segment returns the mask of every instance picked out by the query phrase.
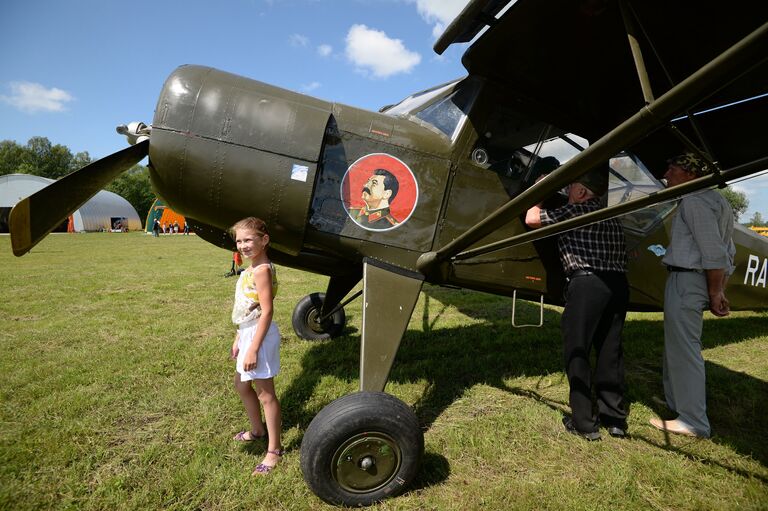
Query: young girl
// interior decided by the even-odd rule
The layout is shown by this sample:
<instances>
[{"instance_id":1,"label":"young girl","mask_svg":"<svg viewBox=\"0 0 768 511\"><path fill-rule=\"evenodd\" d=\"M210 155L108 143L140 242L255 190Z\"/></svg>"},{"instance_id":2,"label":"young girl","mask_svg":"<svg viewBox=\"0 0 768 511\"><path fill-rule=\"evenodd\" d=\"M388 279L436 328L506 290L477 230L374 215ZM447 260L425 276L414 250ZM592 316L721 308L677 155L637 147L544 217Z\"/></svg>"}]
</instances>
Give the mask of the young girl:
<instances>
[{"instance_id":1,"label":"young girl","mask_svg":"<svg viewBox=\"0 0 768 511\"><path fill-rule=\"evenodd\" d=\"M250 216L236 223L231 229L239 252L251 263L240 275L236 288L232 320L238 329L232 348L232 358L237 360L236 366L235 387L243 403L250 421L251 429L235 434L234 441L247 442L268 437L267 454L252 475L268 474L278 463L283 453L281 445L281 409L276 396L273 379L278 374L280 366L279 349L280 335L276 324L272 322L273 312L273 297L277 290L277 280L274 266L270 262L266 253L269 242L266 224L261 220ZM260 403L264 410L265 423L261 422Z\"/></svg>"}]
</instances>

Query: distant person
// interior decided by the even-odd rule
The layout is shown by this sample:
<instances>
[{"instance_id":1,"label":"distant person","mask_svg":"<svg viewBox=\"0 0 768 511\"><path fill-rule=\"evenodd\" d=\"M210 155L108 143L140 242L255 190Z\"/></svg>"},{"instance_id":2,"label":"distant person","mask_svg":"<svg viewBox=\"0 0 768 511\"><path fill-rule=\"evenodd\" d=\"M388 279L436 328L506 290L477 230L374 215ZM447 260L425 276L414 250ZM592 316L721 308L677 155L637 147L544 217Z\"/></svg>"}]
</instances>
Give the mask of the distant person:
<instances>
[{"instance_id":1,"label":"distant person","mask_svg":"<svg viewBox=\"0 0 768 511\"><path fill-rule=\"evenodd\" d=\"M242 257L239 252L235 251L232 255L232 263L230 271L223 276L228 277L238 275L244 270L241 267L243 263Z\"/></svg>"},{"instance_id":2,"label":"distant person","mask_svg":"<svg viewBox=\"0 0 768 511\"><path fill-rule=\"evenodd\" d=\"M627 258L624 234L618 219L609 219L564 232L558 236L558 251L568 281L565 296L566 301L561 320L565 367L570 389L569 398L572 416L562 418L567 431L589 440L600 440L599 426L606 427L610 436L625 437L627 429L627 411L624 399L624 364L621 335L627 310L629 293L626 272ZM601 197L607 192L608 184L607 170L593 170L568 186L568 204L554 209L543 209L540 205L529 208L525 219L528 226L534 228L551 225L601 209ZM593 346L596 353L596 365L593 379L589 356ZM597 399L598 415L593 414L592 394L593 388Z\"/></svg>"},{"instance_id":3,"label":"distant person","mask_svg":"<svg viewBox=\"0 0 768 511\"><path fill-rule=\"evenodd\" d=\"M189 235L189 227L187 222L185 219L183 229L183 234L185 235Z\"/></svg>"},{"instance_id":4,"label":"distant person","mask_svg":"<svg viewBox=\"0 0 768 511\"><path fill-rule=\"evenodd\" d=\"M167 229L166 224L164 221L161 225L162 229L162 233L165 234L167 233Z\"/></svg>"},{"instance_id":5,"label":"distant person","mask_svg":"<svg viewBox=\"0 0 768 511\"><path fill-rule=\"evenodd\" d=\"M158 220L155 218L153 222L152 233L153 233L153 237L159 237L160 224Z\"/></svg>"},{"instance_id":6,"label":"distant person","mask_svg":"<svg viewBox=\"0 0 768 511\"><path fill-rule=\"evenodd\" d=\"M656 428L673 433L705 438L710 436L711 430L706 410L705 362L701 353L701 336L703 328L702 311L708 309L717 317L727 316L730 311L729 303L724 293L728 277L733 271L735 248L732 239L734 220L732 207L722 195L710 189L683 196L672 222L669 245L662 261L669 271L666 283L664 305L664 339L663 382L666 404L678 417L673 420L651 419L651 424ZM679 185L711 173L710 166L701 158L690 151L669 160L665 176L668 187Z\"/></svg>"},{"instance_id":7,"label":"distant person","mask_svg":"<svg viewBox=\"0 0 768 511\"><path fill-rule=\"evenodd\" d=\"M236 223L230 230L234 236L238 250L242 255L250 260L250 265L241 273L236 285L235 297L232 320L238 329L231 351L232 358L236 360L235 387L245 407L250 423L250 430L237 433L234 437L234 441L247 442L266 437L268 441L267 454L251 475L266 475L279 463L284 452L281 445L281 410L275 391L273 378L279 373L280 365L279 347L280 335L277 325L273 321L273 298L277 291L278 285L275 268L269 260L267 254L269 239L266 224L260 219L249 217ZM263 406L265 422L263 422L259 405Z\"/></svg>"},{"instance_id":8,"label":"distant person","mask_svg":"<svg viewBox=\"0 0 768 511\"><path fill-rule=\"evenodd\" d=\"M173 232L174 234L178 234L179 230L179 225L177 221L175 221L173 225Z\"/></svg>"}]
</instances>

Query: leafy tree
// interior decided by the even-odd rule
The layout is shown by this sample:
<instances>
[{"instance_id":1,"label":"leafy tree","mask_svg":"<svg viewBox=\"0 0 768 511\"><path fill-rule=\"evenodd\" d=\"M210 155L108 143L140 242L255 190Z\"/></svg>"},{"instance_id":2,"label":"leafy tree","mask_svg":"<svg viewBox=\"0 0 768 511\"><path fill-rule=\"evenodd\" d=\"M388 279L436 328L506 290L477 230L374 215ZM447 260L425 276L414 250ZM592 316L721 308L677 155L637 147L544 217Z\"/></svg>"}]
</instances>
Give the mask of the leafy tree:
<instances>
[{"instance_id":1,"label":"leafy tree","mask_svg":"<svg viewBox=\"0 0 768 511\"><path fill-rule=\"evenodd\" d=\"M744 192L737 191L730 187L726 187L718 191L729 201L734 213L735 219L737 222L739 218L749 207L749 202Z\"/></svg>"},{"instance_id":2,"label":"leafy tree","mask_svg":"<svg viewBox=\"0 0 768 511\"><path fill-rule=\"evenodd\" d=\"M69 170L70 173L74 171L78 170L84 167L93 162L88 152L87 151L81 152L75 154L72 159L70 163Z\"/></svg>"},{"instance_id":3,"label":"leafy tree","mask_svg":"<svg viewBox=\"0 0 768 511\"><path fill-rule=\"evenodd\" d=\"M155 195L151 187L148 168L142 165L135 165L112 182L106 189L123 197L135 208L141 219L142 224L144 225L148 211L155 199Z\"/></svg>"},{"instance_id":4,"label":"leafy tree","mask_svg":"<svg viewBox=\"0 0 768 511\"><path fill-rule=\"evenodd\" d=\"M22 164L25 160L25 149L14 141L8 140L0 141L0 175L3 175L15 173L21 173Z\"/></svg>"},{"instance_id":5,"label":"leafy tree","mask_svg":"<svg viewBox=\"0 0 768 511\"><path fill-rule=\"evenodd\" d=\"M52 179L57 179L69 173L70 167L73 157L71 151L65 146L59 144L53 145L46 137L32 137L27 144L27 161L31 166L34 174Z\"/></svg>"},{"instance_id":6,"label":"leafy tree","mask_svg":"<svg viewBox=\"0 0 768 511\"><path fill-rule=\"evenodd\" d=\"M765 221L762 216L760 212L756 211L753 215L748 224L748 225L756 227L764 227L768 226L768 222Z\"/></svg>"},{"instance_id":7,"label":"leafy tree","mask_svg":"<svg viewBox=\"0 0 768 511\"><path fill-rule=\"evenodd\" d=\"M37 136L31 138L24 147L13 141L0 141L0 174L19 173L31 174L54 179L64 176L71 171L73 156L70 150L65 146L59 144L53 145L47 138Z\"/></svg>"}]
</instances>

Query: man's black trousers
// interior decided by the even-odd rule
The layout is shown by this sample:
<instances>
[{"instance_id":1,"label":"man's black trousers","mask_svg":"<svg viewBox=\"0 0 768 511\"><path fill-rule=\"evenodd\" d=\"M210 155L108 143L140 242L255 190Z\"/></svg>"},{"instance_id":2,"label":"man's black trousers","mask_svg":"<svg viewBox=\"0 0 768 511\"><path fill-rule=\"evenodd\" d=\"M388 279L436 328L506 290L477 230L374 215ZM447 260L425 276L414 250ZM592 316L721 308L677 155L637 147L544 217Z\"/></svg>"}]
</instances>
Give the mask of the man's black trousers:
<instances>
[{"instance_id":1,"label":"man's black trousers","mask_svg":"<svg viewBox=\"0 0 768 511\"><path fill-rule=\"evenodd\" d=\"M626 315L629 294L626 274L618 272L605 272L582 275L569 279L566 291L566 304L561 320L565 366L570 388L569 399L575 427L580 431L588 432L597 431L598 418L604 426L616 426L625 429L627 412L624 400L624 367L621 335ZM594 416L591 395L593 383L597 400L599 418ZM593 346L596 354L596 366L593 378L589 355Z\"/></svg>"}]
</instances>

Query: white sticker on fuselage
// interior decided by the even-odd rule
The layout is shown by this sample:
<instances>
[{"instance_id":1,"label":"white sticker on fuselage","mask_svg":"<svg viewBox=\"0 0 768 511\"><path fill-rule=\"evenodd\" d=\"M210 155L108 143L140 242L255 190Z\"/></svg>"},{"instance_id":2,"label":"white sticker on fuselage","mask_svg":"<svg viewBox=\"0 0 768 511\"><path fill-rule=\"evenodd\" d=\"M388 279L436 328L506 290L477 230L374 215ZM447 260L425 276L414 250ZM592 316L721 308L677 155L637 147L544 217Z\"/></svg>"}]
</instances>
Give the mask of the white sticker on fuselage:
<instances>
[{"instance_id":1,"label":"white sticker on fuselage","mask_svg":"<svg viewBox=\"0 0 768 511\"><path fill-rule=\"evenodd\" d=\"M658 257L664 256L666 254L666 250L664 246L657 244L649 246L648 245L648 250L650 251Z\"/></svg>"},{"instance_id":2,"label":"white sticker on fuselage","mask_svg":"<svg viewBox=\"0 0 768 511\"><path fill-rule=\"evenodd\" d=\"M291 179L297 181L306 182L308 174L308 167L303 165L293 164L291 172Z\"/></svg>"}]
</instances>

